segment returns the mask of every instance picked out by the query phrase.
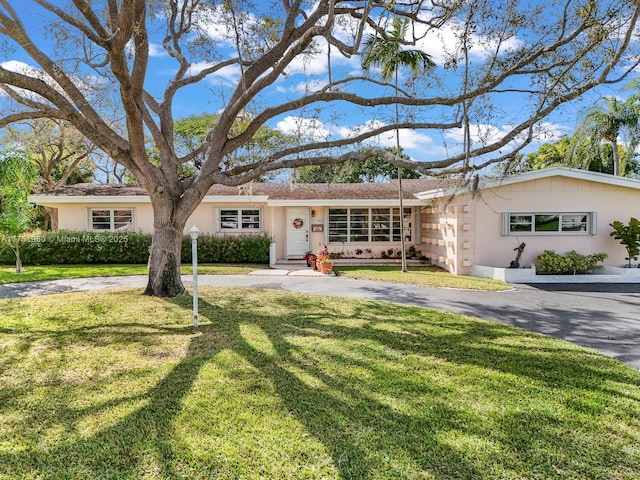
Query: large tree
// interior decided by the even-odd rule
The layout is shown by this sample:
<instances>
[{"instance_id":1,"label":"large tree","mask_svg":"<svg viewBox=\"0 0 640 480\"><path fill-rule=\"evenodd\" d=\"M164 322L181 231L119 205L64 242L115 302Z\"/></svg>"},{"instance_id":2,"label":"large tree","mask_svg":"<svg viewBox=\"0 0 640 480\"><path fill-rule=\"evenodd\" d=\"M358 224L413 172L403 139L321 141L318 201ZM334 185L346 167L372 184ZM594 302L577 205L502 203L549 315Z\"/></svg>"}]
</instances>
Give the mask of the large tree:
<instances>
[{"instance_id":1,"label":"large tree","mask_svg":"<svg viewBox=\"0 0 640 480\"><path fill-rule=\"evenodd\" d=\"M185 292L179 273L181 239L187 219L213 184L240 185L279 169L364 159L377 155L399 166L427 173L467 173L509 158L531 141L541 120L566 103L575 100L598 85L619 82L634 70L640 59L634 37L640 6L636 0L553 0L533 3L522 0L435 1L393 2L379 0L345 1L336 0L264 2L200 0L71 0L67 3L40 0L0 0L0 46L7 61L0 64L0 86L3 90L0 127L32 118L54 118L66 121L132 173L149 194L154 210L154 235L150 255L147 294L170 296ZM357 74L360 62L349 60L358 55L368 34L391 40L385 28L389 16L410 20L410 29L403 45L435 49L433 57L439 67L433 75L402 80L397 92L371 76ZM377 139L398 129L446 136L463 125L478 135L468 136L463 149L447 148L441 156L420 162L405 160L378 146ZM193 97L220 117L203 142L189 153L177 153L175 138L175 114ZM275 127L293 123L302 127L296 144L251 157L241 154L262 126ZM181 178L181 167L204 155L201 167L188 178ZM114 104L119 106L124 128L114 128L109 111ZM398 104L408 112L397 123L389 106ZM368 119L359 125L345 125L356 110ZM172 71L158 66L159 52L174 63ZM237 130L238 118L249 120ZM149 152L157 152L159 162L153 161Z\"/></svg>"}]
</instances>

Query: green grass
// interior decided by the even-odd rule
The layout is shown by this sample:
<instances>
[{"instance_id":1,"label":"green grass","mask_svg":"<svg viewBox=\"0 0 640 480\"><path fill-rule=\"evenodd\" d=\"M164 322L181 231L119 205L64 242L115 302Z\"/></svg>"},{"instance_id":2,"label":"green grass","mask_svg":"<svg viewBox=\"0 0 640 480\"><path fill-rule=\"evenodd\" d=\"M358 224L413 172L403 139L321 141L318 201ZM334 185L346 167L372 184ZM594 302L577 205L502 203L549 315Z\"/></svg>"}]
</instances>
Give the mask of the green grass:
<instances>
[{"instance_id":1,"label":"green grass","mask_svg":"<svg viewBox=\"0 0 640 480\"><path fill-rule=\"evenodd\" d=\"M147 265L116 265L111 264L107 265L65 265L25 266L22 273L15 274L15 266L0 265L0 284L17 283L34 281L64 279L69 278L82 278L102 276L143 275L148 275ZM246 274L257 269L269 268L265 265L237 264L202 264L198 266L199 274ZM182 274L191 274L192 270L191 265L182 265Z\"/></svg>"},{"instance_id":2,"label":"green grass","mask_svg":"<svg viewBox=\"0 0 640 480\"><path fill-rule=\"evenodd\" d=\"M491 279L458 275L453 275L435 266L407 266L407 272L401 272L399 265L389 266L361 266L334 266L333 270L340 276L345 277L364 280L374 280L437 287L499 291L513 288L501 281Z\"/></svg>"},{"instance_id":3,"label":"green grass","mask_svg":"<svg viewBox=\"0 0 640 480\"><path fill-rule=\"evenodd\" d=\"M507 326L446 313L380 302L339 299L267 290L204 288L200 289L200 329L191 328L191 296L167 300L141 296L139 290L57 295L0 301L0 479L440 479L640 479L640 373L622 363L583 348Z\"/></svg>"},{"instance_id":4,"label":"green grass","mask_svg":"<svg viewBox=\"0 0 640 480\"><path fill-rule=\"evenodd\" d=\"M399 266L335 266L333 270L340 276L366 280L373 280L438 287L485 290L507 290L512 288L507 284L496 280L474 277L453 275L435 266L411 266L406 273L400 272ZM22 274L16 274L13 266L0 266L0 285L10 283L71 278L82 278L102 276L143 275L149 274L146 265L69 265L25 266ZM236 264L201 264L198 268L199 274L246 274L257 269L270 268L266 265ZM192 274L191 265L182 265L182 274Z\"/></svg>"}]
</instances>

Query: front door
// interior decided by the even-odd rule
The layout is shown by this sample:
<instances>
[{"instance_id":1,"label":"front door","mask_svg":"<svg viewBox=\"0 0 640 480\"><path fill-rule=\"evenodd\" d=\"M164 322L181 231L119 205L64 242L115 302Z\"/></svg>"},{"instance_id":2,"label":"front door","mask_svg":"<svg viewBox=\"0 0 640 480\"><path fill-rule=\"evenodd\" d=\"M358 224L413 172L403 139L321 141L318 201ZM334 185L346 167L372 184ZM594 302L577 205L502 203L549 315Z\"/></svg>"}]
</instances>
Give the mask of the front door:
<instances>
[{"instance_id":1,"label":"front door","mask_svg":"<svg viewBox=\"0 0 640 480\"><path fill-rule=\"evenodd\" d=\"M287 209L287 249L286 256L289 258L302 258L309 249L309 236L310 230L309 209Z\"/></svg>"}]
</instances>

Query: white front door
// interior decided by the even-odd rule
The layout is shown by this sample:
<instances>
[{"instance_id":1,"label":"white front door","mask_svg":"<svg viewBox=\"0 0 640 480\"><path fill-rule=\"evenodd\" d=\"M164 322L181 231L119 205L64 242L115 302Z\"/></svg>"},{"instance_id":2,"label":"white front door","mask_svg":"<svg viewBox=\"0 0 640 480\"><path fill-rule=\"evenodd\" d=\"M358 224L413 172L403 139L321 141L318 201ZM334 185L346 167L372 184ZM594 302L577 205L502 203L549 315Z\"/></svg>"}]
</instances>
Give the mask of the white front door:
<instances>
[{"instance_id":1,"label":"white front door","mask_svg":"<svg viewBox=\"0 0 640 480\"><path fill-rule=\"evenodd\" d=\"M310 230L309 209L287 209L287 249L286 254L287 258L298 257L302 258L309 249L309 236Z\"/></svg>"}]
</instances>

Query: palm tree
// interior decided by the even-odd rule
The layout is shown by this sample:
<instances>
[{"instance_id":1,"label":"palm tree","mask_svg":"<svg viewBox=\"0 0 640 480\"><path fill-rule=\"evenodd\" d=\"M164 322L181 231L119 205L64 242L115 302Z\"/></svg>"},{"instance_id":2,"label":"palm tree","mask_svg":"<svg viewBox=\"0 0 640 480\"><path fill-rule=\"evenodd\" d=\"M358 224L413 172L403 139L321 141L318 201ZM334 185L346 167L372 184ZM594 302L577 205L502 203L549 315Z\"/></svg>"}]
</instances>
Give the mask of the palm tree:
<instances>
[{"instance_id":1,"label":"palm tree","mask_svg":"<svg viewBox=\"0 0 640 480\"><path fill-rule=\"evenodd\" d=\"M640 113L636 97L632 96L623 101L610 97L604 99L605 104L603 108L596 106L589 110L580 126L576 136L589 139L593 147L590 153L598 155L602 142L610 143L612 149L613 171L616 176L623 175L620 166L620 152L618 142L619 135L626 131L629 135L630 144L628 150L632 154L640 139Z\"/></svg>"},{"instance_id":2,"label":"palm tree","mask_svg":"<svg viewBox=\"0 0 640 480\"><path fill-rule=\"evenodd\" d=\"M391 28L384 37L370 35L365 44L364 58L362 64L363 71L368 72L373 65L381 68L381 77L384 82L389 82L392 78L394 81L394 89L397 97L399 90L398 85L399 71L400 67L409 67L413 73L424 72L432 69L436 66L428 54L420 50L411 50L402 48L409 25L409 20L395 17L392 22ZM404 226L403 195L402 182L402 168L398 166L398 182L401 235L401 244L402 272L407 272L406 261ZM401 153L399 130L396 128L396 151ZM395 123L399 124L399 105L395 103Z\"/></svg>"}]
</instances>

